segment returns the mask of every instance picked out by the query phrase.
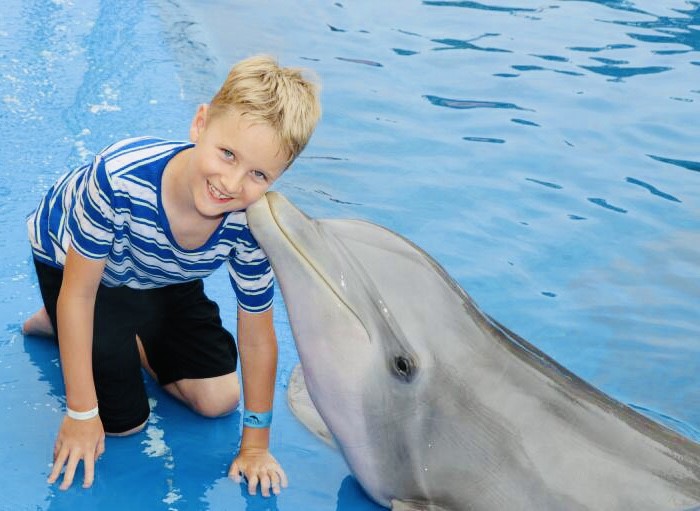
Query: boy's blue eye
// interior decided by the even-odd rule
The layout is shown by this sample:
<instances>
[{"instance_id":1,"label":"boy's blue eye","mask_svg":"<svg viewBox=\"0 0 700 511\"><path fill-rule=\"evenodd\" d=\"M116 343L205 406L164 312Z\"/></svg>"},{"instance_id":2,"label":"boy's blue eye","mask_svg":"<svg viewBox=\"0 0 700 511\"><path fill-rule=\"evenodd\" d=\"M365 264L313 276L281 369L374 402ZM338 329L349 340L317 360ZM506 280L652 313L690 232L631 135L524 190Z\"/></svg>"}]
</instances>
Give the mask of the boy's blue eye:
<instances>
[{"instance_id":1,"label":"boy's blue eye","mask_svg":"<svg viewBox=\"0 0 700 511\"><path fill-rule=\"evenodd\" d=\"M256 179L263 180L267 181L267 177L262 171L256 170L254 170L253 172Z\"/></svg>"},{"instance_id":2,"label":"boy's blue eye","mask_svg":"<svg viewBox=\"0 0 700 511\"><path fill-rule=\"evenodd\" d=\"M225 158L228 159L234 159L235 156L234 153L227 149L222 149L222 153Z\"/></svg>"}]
</instances>

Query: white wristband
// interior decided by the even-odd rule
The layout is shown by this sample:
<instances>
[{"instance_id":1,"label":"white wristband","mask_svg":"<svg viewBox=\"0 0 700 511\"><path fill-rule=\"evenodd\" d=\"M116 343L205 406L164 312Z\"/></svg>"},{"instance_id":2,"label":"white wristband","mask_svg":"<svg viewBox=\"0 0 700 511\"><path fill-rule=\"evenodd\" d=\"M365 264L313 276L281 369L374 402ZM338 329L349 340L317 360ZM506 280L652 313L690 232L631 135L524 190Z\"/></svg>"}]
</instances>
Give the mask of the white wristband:
<instances>
[{"instance_id":1,"label":"white wristband","mask_svg":"<svg viewBox=\"0 0 700 511\"><path fill-rule=\"evenodd\" d=\"M81 412L76 411L71 409L67 407L67 411L66 415L72 419L82 421L89 420L97 416L98 416L99 412L98 405L92 409L87 411Z\"/></svg>"}]
</instances>

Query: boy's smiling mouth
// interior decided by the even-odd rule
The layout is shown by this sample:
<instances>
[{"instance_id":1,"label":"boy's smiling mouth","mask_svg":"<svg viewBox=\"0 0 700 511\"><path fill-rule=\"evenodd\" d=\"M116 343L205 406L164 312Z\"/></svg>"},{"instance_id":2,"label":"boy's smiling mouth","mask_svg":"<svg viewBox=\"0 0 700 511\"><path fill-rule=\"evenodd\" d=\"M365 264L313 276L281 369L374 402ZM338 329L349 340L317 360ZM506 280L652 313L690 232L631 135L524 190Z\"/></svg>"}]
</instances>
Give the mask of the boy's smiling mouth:
<instances>
[{"instance_id":1,"label":"boy's smiling mouth","mask_svg":"<svg viewBox=\"0 0 700 511\"><path fill-rule=\"evenodd\" d=\"M225 194L216 188L211 182L207 181L207 187L210 194L215 200L224 202L229 201L234 199L230 195Z\"/></svg>"}]
</instances>

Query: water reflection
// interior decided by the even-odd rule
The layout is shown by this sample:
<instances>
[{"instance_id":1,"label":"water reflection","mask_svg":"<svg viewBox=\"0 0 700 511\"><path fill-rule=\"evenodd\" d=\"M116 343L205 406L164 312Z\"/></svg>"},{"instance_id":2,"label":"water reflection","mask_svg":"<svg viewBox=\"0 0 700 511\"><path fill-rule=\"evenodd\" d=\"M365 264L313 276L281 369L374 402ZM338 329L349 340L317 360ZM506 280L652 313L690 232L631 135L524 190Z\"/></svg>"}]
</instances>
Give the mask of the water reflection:
<instances>
[{"instance_id":1,"label":"water reflection","mask_svg":"<svg viewBox=\"0 0 700 511\"><path fill-rule=\"evenodd\" d=\"M533 111L526 108L521 107L513 103L493 101L452 99L433 95L424 95L423 97L434 105L438 106L462 110L466 109L487 108L520 110Z\"/></svg>"},{"instance_id":2,"label":"water reflection","mask_svg":"<svg viewBox=\"0 0 700 511\"><path fill-rule=\"evenodd\" d=\"M649 154L648 157L660 162L666 163L687 169L693 171L700 172L700 161L695 161L676 159L658 156Z\"/></svg>"},{"instance_id":3,"label":"water reflection","mask_svg":"<svg viewBox=\"0 0 700 511\"><path fill-rule=\"evenodd\" d=\"M621 213L627 213L627 210L620 207L615 206L611 204L606 200L602 198L588 198L588 201L592 203L614 212Z\"/></svg>"},{"instance_id":4,"label":"water reflection","mask_svg":"<svg viewBox=\"0 0 700 511\"><path fill-rule=\"evenodd\" d=\"M637 185L649 191L653 195L657 196L670 201L680 203L681 201L677 198L672 195L663 192L658 189L650 184L638 179L629 177L625 179L627 182L632 184Z\"/></svg>"},{"instance_id":5,"label":"water reflection","mask_svg":"<svg viewBox=\"0 0 700 511\"><path fill-rule=\"evenodd\" d=\"M374 61L366 59L351 58L341 57L336 57L337 60L348 62L365 65L373 67L384 67L381 63Z\"/></svg>"},{"instance_id":6,"label":"water reflection","mask_svg":"<svg viewBox=\"0 0 700 511\"><path fill-rule=\"evenodd\" d=\"M687 47L687 49L666 52L666 54L682 53L692 51L700 51L700 40L698 36L700 29L700 5L692 9L687 10L677 9L672 9L683 15L677 17L659 16L652 20L642 21L617 20L610 22L619 25L656 31L662 35L653 35L641 33L630 32L626 34L633 39L644 42L660 44L679 44ZM655 53L664 53L658 51Z\"/></svg>"},{"instance_id":7,"label":"water reflection","mask_svg":"<svg viewBox=\"0 0 700 511\"><path fill-rule=\"evenodd\" d=\"M489 47L477 46L471 42L487 37L496 37L501 34L483 34L483 35L473 39L468 40L448 39L432 39L433 42L444 45L444 46L432 49L435 51L452 50L473 50L489 52L512 53L511 50L493 47Z\"/></svg>"},{"instance_id":8,"label":"water reflection","mask_svg":"<svg viewBox=\"0 0 700 511\"><path fill-rule=\"evenodd\" d=\"M428 6L451 7L467 8L487 11L498 12L516 13L517 12L537 12L538 9L520 7L510 6L512 7L504 6L494 6L472 1L460 0L456 0L452 1L448 0L441 1L437 0L424 0L423 4Z\"/></svg>"},{"instance_id":9,"label":"water reflection","mask_svg":"<svg viewBox=\"0 0 700 511\"><path fill-rule=\"evenodd\" d=\"M634 6L634 2L629 0L560 0L566 2L580 2L578 1L592 3L604 6L612 9L641 14L648 14L647 12L638 8Z\"/></svg>"},{"instance_id":10,"label":"water reflection","mask_svg":"<svg viewBox=\"0 0 700 511\"><path fill-rule=\"evenodd\" d=\"M624 67L617 65L607 64L609 65L597 66L588 66L584 65L579 67L595 73L619 79L633 77L633 76L660 73L671 70L671 67L663 66L630 67Z\"/></svg>"}]
</instances>

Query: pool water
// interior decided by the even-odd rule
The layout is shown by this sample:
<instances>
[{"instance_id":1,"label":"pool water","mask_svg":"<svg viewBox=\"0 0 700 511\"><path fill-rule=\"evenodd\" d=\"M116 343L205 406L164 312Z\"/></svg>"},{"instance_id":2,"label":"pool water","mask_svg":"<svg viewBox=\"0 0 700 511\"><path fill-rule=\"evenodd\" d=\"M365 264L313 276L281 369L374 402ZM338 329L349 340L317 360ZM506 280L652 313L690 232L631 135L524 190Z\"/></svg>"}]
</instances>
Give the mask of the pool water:
<instances>
[{"instance_id":1,"label":"pool water","mask_svg":"<svg viewBox=\"0 0 700 511\"><path fill-rule=\"evenodd\" d=\"M275 313L280 352L272 449L289 475L290 487L277 498L252 497L225 476L239 440L240 413L218 421L198 418L149 383L153 414L146 432L127 439L109 439L93 488L62 491L45 483L64 399L57 349L47 340L20 335L20 323L41 305L23 222L43 193L63 171L89 160L91 154L117 139L144 134L184 139L196 105L209 99L233 62L253 53L275 54L283 64L313 68L323 84L324 117L309 147L276 188L312 216L362 218L390 227L426 249L471 294L483 310L613 397L694 439L700 440L700 155L700 2L687 0L611 0L357 1L353 2L189 0L6 0L0 22L0 119L5 135L0 141L1 317L5 326L0 337L0 472L3 482L0 510L127 509L378 510L353 479L339 454L308 433L287 410L285 384L298 359L280 295ZM236 310L224 270L207 279L207 289L226 311ZM225 323L232 329L236 318L224 311Z\"/></svg>"}]
</instances>

